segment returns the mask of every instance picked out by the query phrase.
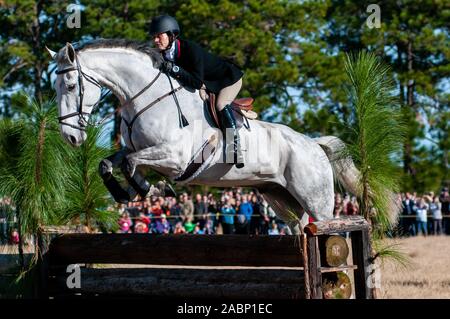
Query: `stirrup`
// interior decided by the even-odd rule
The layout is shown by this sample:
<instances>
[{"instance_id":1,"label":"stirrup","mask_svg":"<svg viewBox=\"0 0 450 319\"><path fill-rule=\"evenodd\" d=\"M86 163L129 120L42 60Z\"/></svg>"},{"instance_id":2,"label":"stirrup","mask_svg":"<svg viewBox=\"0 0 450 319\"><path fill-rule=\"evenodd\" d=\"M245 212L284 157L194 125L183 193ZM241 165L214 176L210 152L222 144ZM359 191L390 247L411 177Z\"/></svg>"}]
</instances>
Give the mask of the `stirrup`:
<instances>
[{"instance_id":1,"label":"stirrup","mask_svg":"<svg viewBox=\"0 0 450 319\"><path fill-rule=\"evenodd\" d=\"M244 167L243 157L241 147L240 149L240 144L238 141L237 135L234 135L233 141L227 144L225 142L225 149L226 163L232 164L236 165L237 168L241 168ZM232 162L230 162L226 161L230 158L232 158Z\"/></svg>"},{"instance_id":2,"label":"stirrup","mask_svg":"<svg viewBox=\"0 0 450 319\"><path fill-rule=\"evenodd\" d=\"M244 166L242 151L240 145L240 143L235 142L234 145L234 163L238 169L243 168Z\"/></svg>"}]
</instances>

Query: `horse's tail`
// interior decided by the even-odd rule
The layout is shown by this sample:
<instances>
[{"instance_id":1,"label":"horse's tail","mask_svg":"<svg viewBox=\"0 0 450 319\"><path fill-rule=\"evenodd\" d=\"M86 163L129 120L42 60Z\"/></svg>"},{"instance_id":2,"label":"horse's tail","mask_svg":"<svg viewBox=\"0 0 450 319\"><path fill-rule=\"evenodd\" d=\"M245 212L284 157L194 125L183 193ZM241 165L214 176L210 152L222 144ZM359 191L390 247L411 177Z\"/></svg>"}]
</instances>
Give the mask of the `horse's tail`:
<instances>
[{"instance_id":1,"label":"horse's tail","mask_svg":"<svg viewBox=\"0 0 450 319\"><path fill-rule=\"evenodd\" d=\"M314 139L322 148L326 154L332 166L333 171L339 182L346 190L360 198L362 197L362 189L359 184L360 176L360 172L356 167L351 157L347 154L345 152L346 145L342 140L334 136L324 136L319 138ZM395 225L398 219L399 211L399 206L394 193L392 192L388 192L389 200L388 210L386 215L391 225ZM369 188L369 196L371 196L371 191Z\"/></svg>"}]
</instances>

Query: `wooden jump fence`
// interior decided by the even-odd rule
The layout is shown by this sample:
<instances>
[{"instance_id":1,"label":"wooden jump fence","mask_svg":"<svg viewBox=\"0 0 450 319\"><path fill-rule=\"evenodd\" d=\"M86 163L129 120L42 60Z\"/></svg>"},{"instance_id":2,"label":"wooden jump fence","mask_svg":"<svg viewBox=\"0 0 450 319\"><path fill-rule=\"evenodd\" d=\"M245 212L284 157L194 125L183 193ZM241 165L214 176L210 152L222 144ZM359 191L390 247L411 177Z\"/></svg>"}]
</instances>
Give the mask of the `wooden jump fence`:
<instances>
[{"instance_id":1,"label":"wooden jump fence","mask_svg":"<svg viewBox=\"0 0 450 319\"><path fill-rule=\"evenodd\" d=\"M130 297L139 296L192 298L300 299L309 298L318 299L329 296L323 290L325 278L332 274L353 273L353 281L350 290L355 298L372 298L373 294L367 285L369 273L370 255L369 225L362 217L356 216L310 224L305 227L306 236L289 236L205 235L181 235L125 234L59 234L41 233L42 253L38 266L40 277L37 292L39 298L104 297ZM67 278L72 274L67 272L67 265L80 264L80 288L67 287ZM350 233L351 248L346 246L346 240L335 234ZM349 249L353 258L346 258ZM101 266L108 263L108 269Z\"/></svg>"}]
</instances>

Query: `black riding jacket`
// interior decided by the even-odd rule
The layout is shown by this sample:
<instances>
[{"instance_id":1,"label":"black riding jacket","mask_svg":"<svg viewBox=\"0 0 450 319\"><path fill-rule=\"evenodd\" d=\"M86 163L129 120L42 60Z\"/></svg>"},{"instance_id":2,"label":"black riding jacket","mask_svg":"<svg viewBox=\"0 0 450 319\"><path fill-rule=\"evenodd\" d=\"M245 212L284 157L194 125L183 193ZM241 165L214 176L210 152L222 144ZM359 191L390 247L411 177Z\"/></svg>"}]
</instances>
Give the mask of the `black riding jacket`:
<instances>
[{"instance_id":1,"label":"black riding jacket","mask_svg":"<svg viewBox=\"0 0 450 319\"><path fill-rule=\"evenodd\" d=\"M174 64L180 67L179 72L171 74L180 81L182 85L196 89L200 89L204 83L208 91L218 94L220 90L235 83L243 76L243 72L235 65L205 50L197 44L193 42L181 39L177 39L175 45L177 46L174 60Z\"/></svg>"}]
</instances>

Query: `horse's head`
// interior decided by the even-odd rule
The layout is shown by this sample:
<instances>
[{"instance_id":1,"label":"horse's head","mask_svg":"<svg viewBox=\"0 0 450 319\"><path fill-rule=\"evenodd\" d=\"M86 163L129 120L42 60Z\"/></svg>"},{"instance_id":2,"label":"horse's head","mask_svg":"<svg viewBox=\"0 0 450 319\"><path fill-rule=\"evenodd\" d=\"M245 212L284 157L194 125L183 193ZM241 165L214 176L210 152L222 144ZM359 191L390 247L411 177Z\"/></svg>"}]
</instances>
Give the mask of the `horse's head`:
<instances>
[{"instance_id":1,"label":"horse's head","mask_svg":"<svg viewBox=\"0 0 450 319\"><path fill-rule=\"evenodd\" d=\"M73 146L79 146L86 140L86 133L85 131L89 117L95 105L99 102L101 94L101 87L99 82L94 78L83 70L77 53L71 44L68 43L57 53L47 49L57 64L57 77L55 85L57 96L59 115L60 131L65 140Z\"/></svg>"}]
</instances>

